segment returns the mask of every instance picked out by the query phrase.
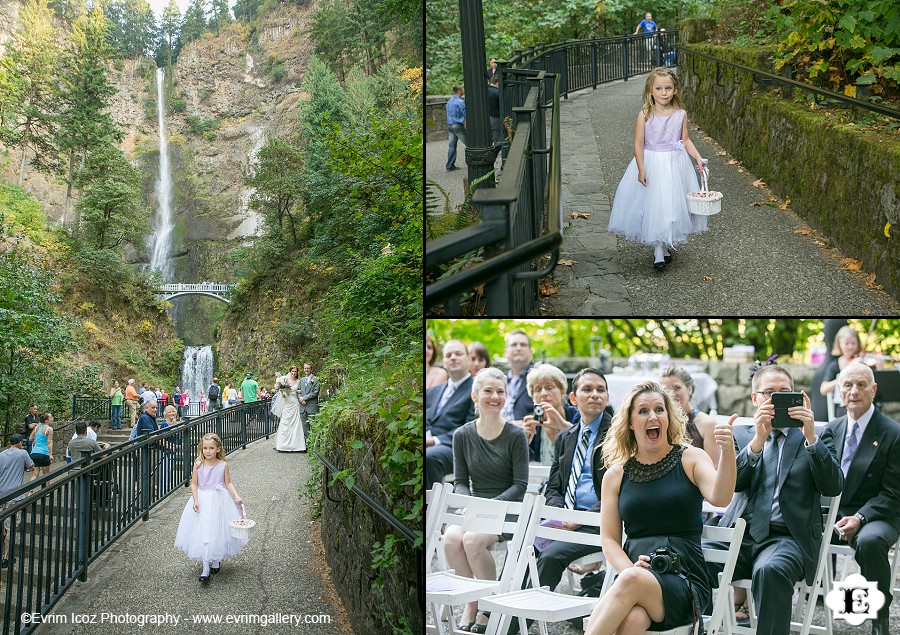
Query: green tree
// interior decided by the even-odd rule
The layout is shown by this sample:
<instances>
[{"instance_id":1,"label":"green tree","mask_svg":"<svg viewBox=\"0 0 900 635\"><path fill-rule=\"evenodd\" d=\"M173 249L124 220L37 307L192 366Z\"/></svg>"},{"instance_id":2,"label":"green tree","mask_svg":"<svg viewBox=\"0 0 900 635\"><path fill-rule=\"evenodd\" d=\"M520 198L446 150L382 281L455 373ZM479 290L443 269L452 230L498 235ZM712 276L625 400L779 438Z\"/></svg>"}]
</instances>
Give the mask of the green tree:
<instances>
[{"instance_id":1,"label":"green tree","mask_svg":"<svg viewBox=\"0 0 900 635\"><path fill-rule=\"evenodd\" d=\"M191 0L185 13L182 25L181 36L182 45L200 38L206 30L206 16L203 4L203 0Z\"/></svg>"},{"instance_id":2,"label":"green tree","mask_svg":"<svg viewBox=\"0 0 900 635\"><path fill-rule=\"evenodd\" d=\"M262 4L262 0L237 0L233 6L234 18L248 24L256 19L258 11Z\"/></svg>"},{"instance_id":3,"label":"green tree","mask_svg":"<svg viewBox=\"0 0 900 635\"><path fill-rule=\"evenodd\" d=\"M18 182L19 186L23 185L29 151L34 152L33 165L40 170L49 173L53 171L56 152L55 141L57 131L56 116L59 107L56 89L60 51L57 34L53 26L53 19L46 0L29 0L20 12L20 26L13 34L2 63L5 73L4 82L8 98L4 100L4 115L0 138L9 147L19 148L21 152Z\"/></svg>"},{"instance_id":4,"label":"green tree","mask_svg":"<svg viewBox=\"0 0 900 635\"><path fill-rule=\"evenodd\" d=\"M55 281L50 271L38 263L30 261L15 252L2 252L0 256L0 409L6 420L6 431L10 431L10 420L13 413L17 415L25 410L25 402L33 396L47 380L51 359L72 348L71 322L58 312L59 297L54 290Z\"/></svg>"},{"instance_id":5,"label":"green tree","mask_svg":"<svg viewBox=\"0 0 900 635\"><path fill-rule=\"evenodd\" d=\"M113 47L126 56L133 57L150 54L156 47L157 29L155 17L147 0L110 0L105 10L110 22L108 40Z\"/></svg>"},{"instance_id":6,"label":"green tree","mask_svg":"<svg viewBox=\"0 0 900 635\"><path fill-rule=\"evenodd\" d=\"M231 16L229 12L227 0L210 0L211 7L209 28L214 30L217 37L220 33L220 29L231 23Z\"/></svg>"},{"instance_id":7,"label":"green tree","mask_svg":"<svg viewBox=\"0 0 900 635\"><path fill-rule=\"evenodd\" d=\"M84 194L76 205L82 221L84 242L92 245L97 249L116 247L125 239L136 240L138 229L143 221L140 176L121 151L110 142L92 150L79 177L86 185Z\"/></svg>"},{"instance_id":8,"label":"green tree","mask_svg":"<svg viewBox=\"0 0 900 635\"><path fill-rule=\"evenodd\" d=\"M95 4L91 13L82 15L73 24L71 36L72 44L63 58L61 80L61 99L63 106L59 119L60 130L59 148L66 160L66 166L62 170L67 186L64 210L64 222L67 222L75 176L90 149L112 140L119 140L124 135L116 126L110 114L111 100L116 91L107 78L106 67L110 52L105 37L106 19L99 5ZM73 226L79 227L77 215Z\"/></svg>"},{"instance_id":9,"label":"green tree","mask_svg":"<svg viewBox=\"0 0 900 635\"><path fill-rule=\"evenodd\" d=\"M181 13L175 1L176 0L170 0L163 11L163 15L160 25L160 34L161 44L164 44L167 57L166 67L171 67L173 62L173 55L177 55L178 40L181 27Z\"/></svg>"},{"instance_id":10,"label":"green tree","mask_svg":"<svg viewBox=\"0 0 900 635\"><path fill-rule=\"evenodd\" d=\"M275 238L276 242L292 249L300 245L299 230L303 188L303 158L300 149L283 140L273 138L258 153L258 164L255 174L247 184L257 190L251 198L251 206L262 213L268 234Z\"/></svg>"}]
</instances>

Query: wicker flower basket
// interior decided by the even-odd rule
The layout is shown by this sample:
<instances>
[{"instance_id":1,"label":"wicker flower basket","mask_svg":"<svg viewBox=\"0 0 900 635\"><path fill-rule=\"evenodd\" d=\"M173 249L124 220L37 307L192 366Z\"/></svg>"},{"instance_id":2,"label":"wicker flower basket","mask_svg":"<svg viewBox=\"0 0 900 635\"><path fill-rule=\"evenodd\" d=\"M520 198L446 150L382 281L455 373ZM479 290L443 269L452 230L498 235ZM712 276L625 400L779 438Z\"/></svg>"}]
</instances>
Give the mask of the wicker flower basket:
<instances>
[{"instance_id":1,"label":"wicker flower basket","mask_svg":"<svg viewBox=\"0 0 900 635\"><path fill-rule=\"evenodd\" d=\"M708 170L705 164L700 174L701 174L701 190L697 192L693 192L686 195L688 200L689 208L690 213L700 215L707 216L717 214L721 211L721 201L723 197L723 193L716 191L709 191L707 186Z\"/></svg>"},{"instance_id":2,"label":"wicker flower basket","mask_svg":"<svg viewBox=\"0 0 900 635\"><path fill-rule=\"evenodd\" d=\"M256 524L255 520L247 519L244 504L240 503L241 517L240 519L230 521L231 533L233 537L243 539L249 539Z\"/></svg>"}]
</instances>

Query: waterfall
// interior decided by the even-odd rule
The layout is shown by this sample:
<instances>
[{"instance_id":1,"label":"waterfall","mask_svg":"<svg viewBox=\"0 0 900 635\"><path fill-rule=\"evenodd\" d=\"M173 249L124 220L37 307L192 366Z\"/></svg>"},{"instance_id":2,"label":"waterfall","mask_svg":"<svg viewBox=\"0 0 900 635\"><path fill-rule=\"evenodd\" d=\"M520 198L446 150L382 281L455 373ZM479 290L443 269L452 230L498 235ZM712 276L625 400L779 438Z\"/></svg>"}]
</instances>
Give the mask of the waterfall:
<instances>
[{"instance_id":1,"label":"waterfall","mask_svg":"<svg viewBox=\"0 0 900 635\"><path fill-rule=\"evenodd\" d=\"M201 390L206 391L213 379L213 354L210 346L196 347L190 346L185 349L182 367L182 390L187 389L192 403L198 403Z\"/></svg>"},{"instance_id":2,"label":"waterfall","mask_svg":"<svg viewBox=\"0 0 900 635\"><path fill-rule=\"evenodd\" d=\"M165 109L163 85L165 78L165 68L157 68L156 74L158 123L160 136L159 167L159 173L155 188L157 199L157 210L152 249L151 270L159 270L162 274L165 281L170 281L172 274L172 264L170 259L171 239L173 228L171 209L171 175L167 142L164 119Z\"/></svg>"}]
</instances>

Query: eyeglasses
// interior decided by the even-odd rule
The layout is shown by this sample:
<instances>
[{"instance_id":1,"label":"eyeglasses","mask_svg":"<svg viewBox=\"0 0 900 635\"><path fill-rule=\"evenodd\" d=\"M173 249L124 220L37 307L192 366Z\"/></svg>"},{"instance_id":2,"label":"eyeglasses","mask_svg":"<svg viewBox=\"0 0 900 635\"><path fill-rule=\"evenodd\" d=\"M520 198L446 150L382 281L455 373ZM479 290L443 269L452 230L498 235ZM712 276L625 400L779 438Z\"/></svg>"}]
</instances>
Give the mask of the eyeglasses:
<instances>
[{"instance_id":1,"label":"eyeglasses","mask_svg":"<svg viewBox=\"0 0 900 635\"><path fill-rule=\"evenodd\" d=\"M773 393L774 392L764 391L755 391L755 394L762 395L765 399L770 399Z\"/></svg>"}]
</instances>

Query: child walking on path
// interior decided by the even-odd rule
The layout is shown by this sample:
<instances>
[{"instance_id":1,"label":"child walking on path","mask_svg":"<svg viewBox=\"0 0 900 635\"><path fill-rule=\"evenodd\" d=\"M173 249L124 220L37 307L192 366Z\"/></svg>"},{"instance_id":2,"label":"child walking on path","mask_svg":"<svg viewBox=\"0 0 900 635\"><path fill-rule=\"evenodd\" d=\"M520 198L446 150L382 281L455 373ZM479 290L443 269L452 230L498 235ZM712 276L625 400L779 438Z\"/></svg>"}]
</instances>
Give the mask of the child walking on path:
<instances>
[{"instance_id":1,"label":"child walking on path","mask_svg":"<svg viewBox=\"0 0 900 635\"><path fill-rule=\"evenodd\" d=\"M704 161L688 136L687 117L679 92L677 79L672 69L659 67L653 70L647 78L644 93L644 105L637 117L635 137L635 156L630 163L616 191L608 228L610 232L654 247L654 268L660 270L673 259L668 249L687 241L691 234L705 231L707 227L706 216L690 214L686 194L700 189L689 155L693 158L699 170Z\"/></svg>"},{"instance_id":2,"label":"child walking on path","mask_svg":"<svg viewBox=\"0 0 900 635\"><path fill-rule=\"evenodd\" d=\"M199 578L200 582L207 582L210 574L219 573L220 562L239 553L246 544L248 540L232 537L229 522L241 517L238 507L242 502L232 483L221 440L215 433L208 433L201 438L198 449L198 457L194 463L191 481L192 496L185 505L175 539L175 547L185 553L191 559L202 563L203 569Z\"/></svg>"}]
</instances>

